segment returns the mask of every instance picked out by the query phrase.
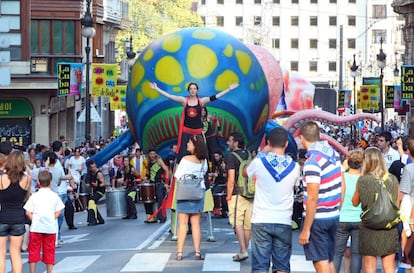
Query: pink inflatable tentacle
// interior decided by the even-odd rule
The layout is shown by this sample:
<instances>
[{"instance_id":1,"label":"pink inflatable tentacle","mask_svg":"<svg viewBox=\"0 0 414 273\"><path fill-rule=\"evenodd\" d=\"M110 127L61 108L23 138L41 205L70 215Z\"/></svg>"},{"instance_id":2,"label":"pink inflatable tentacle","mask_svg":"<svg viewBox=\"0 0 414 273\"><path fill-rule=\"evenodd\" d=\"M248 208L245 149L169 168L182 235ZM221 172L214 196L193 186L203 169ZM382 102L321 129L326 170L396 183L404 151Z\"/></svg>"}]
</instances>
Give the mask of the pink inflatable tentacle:
<instances>
[{"instance_id":1,"label":"pink inflatable tentacle","mask_svg":"<svg viewBox=\"0 0 414 273\"><path fill-rule=\"evenodd\" d=\"M380 119L377 116L372 114L364 113L348 116L338 116L331 113L319 110L310 109L308 110L303 110L296 113L287 119L283 126L290 132L293 134L298 127L299 129L301 123L311 120L320 121L333 124L351 124L361 120L373 120L380 123Z\"/></svg>"},{"instance_id":2,"label":"pink inflatable tentacle","mask_svg":"<svg viewBox=\"0 0 414 273\"><path fill-rule=\"evenodd\" d=\"M328 135L322 133L320 136L321 136L321 140L325 140L337 151L341 154L345 155L345 157L348 153L348 150L340 143L336 140Z\"/></svg>"}]
</instances>

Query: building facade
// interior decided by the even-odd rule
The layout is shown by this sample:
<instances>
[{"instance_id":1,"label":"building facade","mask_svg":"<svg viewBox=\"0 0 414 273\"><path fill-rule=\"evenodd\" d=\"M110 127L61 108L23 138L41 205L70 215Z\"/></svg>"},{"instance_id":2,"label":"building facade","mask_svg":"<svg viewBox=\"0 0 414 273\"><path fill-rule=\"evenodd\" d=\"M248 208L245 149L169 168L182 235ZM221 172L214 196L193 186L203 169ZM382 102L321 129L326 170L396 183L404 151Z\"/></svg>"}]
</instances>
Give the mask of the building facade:
<instances>
[{"instance_id":1,"label":"building facade","mask_svg":"<svg viewBox=\"0 0 414 273\"><path fill-rule=\"evenodd\" d=\"M394 81L393 71L395 64L402 65L401 55L404 51L404 43L402 37L403 18L394 12L391 6L391 1L381 0L237 0L200 0L198 4L198 11L204 22L206 27L218 28L235 36L247 44L258 44L270 51L280 63L282 69L297 72L315 84L329 86L335 89L343 88L352 89L352 78L350 72L354 53L360 68L359 74L364 77L379 75L379 69L376 64L376 55L379 51L381 36L384 42L383 48L387 56L387 66L384 70L384 82Z\"/></svg>"},{"instance_id":2,"label":"building facade","mask_svg":"<svg viewBox=\"0 0 414 273\"><path fill-rule=\"evenodd\" d=\"M77 122L80 113L84 106L84 94L80 96L66 96L58 97L57 89L56 62L85 63L85 40L81 33L81 19L84 15L86 7L86 0L1 0L0 5L0 22L9 23L10 29L0 30L0 68L10 72L9 81L0 78L0 141L9 140L24 145L35 143L48 144L64 135L70 142L70 146L80 145L84 138L84 123ZM95 24L96 34L91 41L91 63L115 63L115 37L122 24L122 19L127 12L126 0L93 0L91 10ZM91 126L92 140L100 136L107 137L112 133L113 121L113 114L109 110L109 102L102 98L92 98L91 102L101 115L102 122ZM2 60L2 52L9 52L11 58ZM1 46L2 37L10 43L6 46ZM84 77L81 85L85 85Z\"/></svg>"}]
</instances>

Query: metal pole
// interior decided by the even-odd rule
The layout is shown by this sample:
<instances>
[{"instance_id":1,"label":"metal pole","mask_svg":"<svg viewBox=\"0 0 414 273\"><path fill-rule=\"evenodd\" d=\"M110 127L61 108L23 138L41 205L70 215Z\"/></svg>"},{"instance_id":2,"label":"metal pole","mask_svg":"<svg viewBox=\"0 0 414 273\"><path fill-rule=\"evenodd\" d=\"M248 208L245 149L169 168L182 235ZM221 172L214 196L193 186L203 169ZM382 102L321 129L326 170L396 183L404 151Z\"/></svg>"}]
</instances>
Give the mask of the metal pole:
<instances>
[{"instance_id":1,"label":"metal pole","mask_svg":"<svg viewBox=\"0 0 414 273\"><path fill-rule=\"evenodd\" d=\"M381 131L383 132L385 127L384 126L384 108L383 87L383 68L381 68L380 81L380 103L381 121Z\"/></svg>"},{"instance_id":2,"label":"metal pole","mask_svg":"<svg viewBox=\"0 0 414 273\"><path fill-rule=\"evenodd\" d=\"M90 142L91 138L90 131L90 124L91 120L90 115L90 49L91 51L90 44L90 39L88 36L86 39L85 54L86 52L86 80L85 101L85 142L91 143Z\"/></svg>"}]
</instances>

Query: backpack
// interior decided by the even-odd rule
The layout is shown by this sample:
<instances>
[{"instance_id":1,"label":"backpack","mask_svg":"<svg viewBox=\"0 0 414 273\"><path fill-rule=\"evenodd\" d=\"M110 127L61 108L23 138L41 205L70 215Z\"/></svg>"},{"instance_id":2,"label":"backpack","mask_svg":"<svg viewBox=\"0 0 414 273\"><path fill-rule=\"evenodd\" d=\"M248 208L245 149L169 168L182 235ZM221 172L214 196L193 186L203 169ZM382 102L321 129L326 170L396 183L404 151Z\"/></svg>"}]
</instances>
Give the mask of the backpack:
<instances>
[{"instance_id":1,"label":"backpack","mask_svg":"<svg viewBox=\"0 0 414 273\"><path fill-rule=\"evenodd\" d=\"M378 230L384 230L391 229L401 221L400 216L400 211L391 198L390 194L386 187L385 182L388 177L388 173L381 179L379 179L380 188L379 192L375 192L375 200L373 204L364 211L362 212L361 217L362 224L368 228Z\"/></svg>"},{"instance_id":2,"label":"backpack","mask_svg":"<svg viewBox=\"0 0 414 273\"><path fill-rule=\"evenodd\" d=\"M248 151L248 158L244 161L236 152L232 152L232 153L237 159L240 163L239 167L238 176L236 183L238 189L238 193L242 196L246 198L250 199L254 198L255 190L255 184L254 179L246 177L243 176L243 170L252 159L250 154Z\"/></svg>"}]
</instances>

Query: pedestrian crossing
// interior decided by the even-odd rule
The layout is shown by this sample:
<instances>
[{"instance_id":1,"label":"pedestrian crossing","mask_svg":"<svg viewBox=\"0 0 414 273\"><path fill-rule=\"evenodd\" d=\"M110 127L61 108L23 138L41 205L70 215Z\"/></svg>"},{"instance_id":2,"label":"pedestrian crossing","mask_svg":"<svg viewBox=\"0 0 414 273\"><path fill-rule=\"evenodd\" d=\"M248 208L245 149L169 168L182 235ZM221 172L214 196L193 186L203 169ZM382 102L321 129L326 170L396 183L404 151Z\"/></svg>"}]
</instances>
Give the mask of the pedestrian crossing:
<instances>
[{"instance_id":1,"label":"pedestrian crossing","mask_svg":"<svg viewBox=\"0 0 414 273\"><path fill-rule=\"evenodd\" d=\"M192 254L188 254L184 253L184 259L181 261L175 261L174 257L175 253L145 252L133 254L131 258L124 264L119 272L164 272L167 266L175 265L184 268L192 268L196 265L201 268L199 272L250 272L242 269L241 263L231 261L234 253L205 253L205 261L194 261ZM101 255L67 255L61 259L57 258L56 264L53 269L54 273L84 273L94 272L93 267L94 263L99 263L98 259L109 259L107 255L103 254ZM314 272L313 264L305 259L304 255L291 255L291 273L310 272ZM6 261L6 273L11 273L11 264L9 258ZM41 272L45 273L43 264L39 263L37 267L37 272ZM27 258L23 258L24 268L27 267Z\"/></svg>"}]
</instances>

